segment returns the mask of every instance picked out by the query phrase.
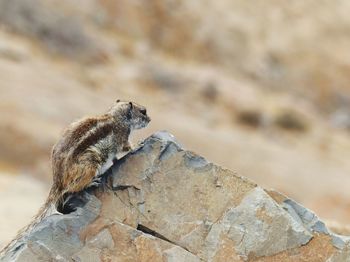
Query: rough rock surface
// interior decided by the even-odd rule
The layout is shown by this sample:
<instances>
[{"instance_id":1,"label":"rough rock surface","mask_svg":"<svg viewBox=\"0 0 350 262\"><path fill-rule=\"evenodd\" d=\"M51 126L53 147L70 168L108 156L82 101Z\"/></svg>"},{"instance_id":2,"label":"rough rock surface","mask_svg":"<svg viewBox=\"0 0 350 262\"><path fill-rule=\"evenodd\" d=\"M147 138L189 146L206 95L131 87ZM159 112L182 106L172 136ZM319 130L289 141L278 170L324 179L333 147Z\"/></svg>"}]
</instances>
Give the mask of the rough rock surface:
<instances>
[{"instance_id":1,"label":"rough rock surface","mask_svg":"<svg viewBox=\"0 0 350 262\"><path fill-rule=\"evenodd\" d=\"M348 238L331 233L314 213L275 191L264 190L245 178L239 177L235 173L208 162L204 158L182 148L170 133L160 132L148 138L134 151L115 163L106 173L100 187L88 189L71 198L69 205L75 207L74 211L48 216L6 253L1 261L170 261L289 261L350 261L350 243Z\"/></svg>"}]
</instances>

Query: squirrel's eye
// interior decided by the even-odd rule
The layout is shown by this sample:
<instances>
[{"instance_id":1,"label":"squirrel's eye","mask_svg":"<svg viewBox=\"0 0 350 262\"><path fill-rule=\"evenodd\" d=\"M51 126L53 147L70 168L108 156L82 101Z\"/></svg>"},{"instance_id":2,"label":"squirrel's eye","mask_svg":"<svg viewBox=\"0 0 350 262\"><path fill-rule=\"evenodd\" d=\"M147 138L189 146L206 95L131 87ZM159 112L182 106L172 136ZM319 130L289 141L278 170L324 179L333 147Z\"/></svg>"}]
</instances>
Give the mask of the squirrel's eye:
<instances>
[{"instance_id":1,"label":"squirrel's eye","mask_svg":"<svg viewBox=\"0 0 350 262\"><path fill-rule=\"evenodd\" d=\"M119 103L120 101L120 99L116 100L116 103Z\"/></svg>"},{"instance_id":2,"label":"squirrel's eye","mask_svg":"<svg viewBox=\"0 0 350 262\"><path fill-rule=\"evenodd\" d=\"M140 109L141 114L146 115L146 109Z\"/></svg>"}]
</instances>

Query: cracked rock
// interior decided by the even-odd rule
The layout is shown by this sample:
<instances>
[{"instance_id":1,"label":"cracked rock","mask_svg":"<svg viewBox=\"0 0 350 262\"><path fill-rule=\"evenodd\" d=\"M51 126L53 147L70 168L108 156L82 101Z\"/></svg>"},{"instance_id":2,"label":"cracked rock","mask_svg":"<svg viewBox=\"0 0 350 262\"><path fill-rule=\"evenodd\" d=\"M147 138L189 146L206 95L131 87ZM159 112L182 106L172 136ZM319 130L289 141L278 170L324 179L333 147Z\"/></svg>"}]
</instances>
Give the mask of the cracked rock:
<instances>
[{"instance_id":1,"label":"cracked rock","mask_svg":"<svg viewBox=\"0 0 350 262\"><path fill-rule=\"evenodd\" d=\"M85 190L68 200L70 209L66 214L54 214L45 218L31 230L27 232L1 257L1 261L175 261L342 261L349 261L349 238L331 233L314 213L277 192L264 190L252 182L212 163L197 154L183 149L173 136L166 132L158 132L145 140L139 147L119 160L104 174L103 184L97 188Z\"/></svg>"}]
</instances>

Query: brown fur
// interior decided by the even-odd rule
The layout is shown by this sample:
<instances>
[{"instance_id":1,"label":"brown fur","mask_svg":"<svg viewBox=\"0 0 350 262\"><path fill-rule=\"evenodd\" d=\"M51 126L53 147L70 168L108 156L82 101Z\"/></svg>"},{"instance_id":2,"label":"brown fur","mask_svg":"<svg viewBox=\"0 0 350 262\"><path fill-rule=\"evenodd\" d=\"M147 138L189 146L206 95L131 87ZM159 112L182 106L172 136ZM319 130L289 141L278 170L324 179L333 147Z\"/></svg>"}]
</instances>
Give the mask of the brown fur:
<instances>
[{"instance_id":1,"label":"brown fur","mask_svg":"<svg viewBox=\"0 0 350 262\"><path fill-rule=\"evenodd\" d=\"M56 207L62 203L64 194L78 192L88 187L91 183L96 175L100 173L100 169L106 162L108 158L117 154L131 149L129 142L129 135L132 130L142 128L146 126L150 120L146 113L146 109L142 106L131 102L122 102L118 100L110 109L107 113L100 116L85 118L71 124L64 132L61 138L54 146L52 152L52 160L53 182L50 192L46 201L33 220L28 226L21 230L14 240L7 245L0 253L0 255L10 249L23 234L31 229L45 217L49 212L52 206Z\"/></svg>"}]
</instances>

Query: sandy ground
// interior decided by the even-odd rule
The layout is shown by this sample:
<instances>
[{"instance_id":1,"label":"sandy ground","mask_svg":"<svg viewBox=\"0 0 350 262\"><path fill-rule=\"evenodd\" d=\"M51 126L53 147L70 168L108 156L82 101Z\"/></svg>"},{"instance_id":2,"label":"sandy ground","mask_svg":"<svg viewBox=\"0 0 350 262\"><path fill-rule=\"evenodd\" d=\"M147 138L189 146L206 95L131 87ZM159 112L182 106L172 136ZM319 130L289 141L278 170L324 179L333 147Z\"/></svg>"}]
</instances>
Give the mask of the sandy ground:
<instances>
[{"instance_id":1,"label":"sandy ground","mask_svg":"<svg viewBox=\"0 0 350 262\"><path fill-rule=\"evenodd\" d=\"M47 185L30 176L22 175L16 175L5 173L0 173L0 204L1 208L0 225L0 248L13 238L18 230L26 225L36 213L45 199L48 189Z\"/></svg>"}]
</instances>

